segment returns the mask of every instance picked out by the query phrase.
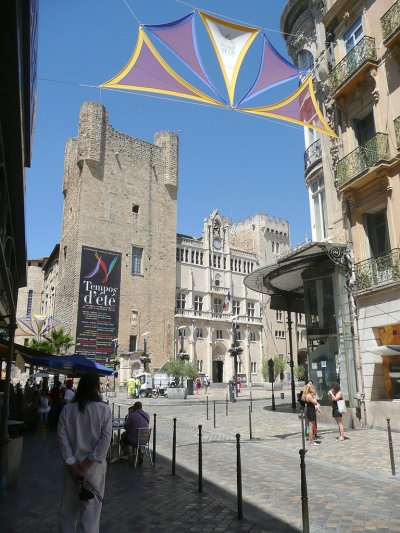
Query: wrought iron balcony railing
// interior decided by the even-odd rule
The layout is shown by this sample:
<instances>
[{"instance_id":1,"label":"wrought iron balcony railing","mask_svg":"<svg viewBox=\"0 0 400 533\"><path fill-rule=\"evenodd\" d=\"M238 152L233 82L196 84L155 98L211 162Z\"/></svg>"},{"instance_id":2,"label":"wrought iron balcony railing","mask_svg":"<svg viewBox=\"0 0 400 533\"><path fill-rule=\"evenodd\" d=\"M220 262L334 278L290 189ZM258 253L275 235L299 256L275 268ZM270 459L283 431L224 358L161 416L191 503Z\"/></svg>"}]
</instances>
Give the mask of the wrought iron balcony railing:
<instances>
[{"instance_id":1,"label":"wrought iron balcony railing","mask_svg":"<svg viewBox=\"0 0 400 533\"><path fill-rule=\"evenodd\" d=\"M385 41L393 34L400 29L400 0L399 0L382 16L381 21L383 40Z\"/></svg>"},{"instance_id":2,"label":"wrought iron balcony railing","mask_svg":"<svg viewBox=\"0 0 400 533\"><path fill-rule=\"evenodd\" d=\"M322 157L321 144L321 140L317 139L319 140L316 141L308 147L304 154L305 173L306 172L307 172L309 168L319 161L320 161Z\"/></svg>"},{"instance_id":3,"label":"wrought iron balcony railing","mask_svg":"<svg viewBox=\"0 0 400 533\"><path fill-rule=\"evenodd\" d=\"M333 93L344 83L368 60L376 61L377 57L375 43L375 39L366 35L362 40L357 43L354 47L334 68L329 75L327 81L330 92Z\"/></svg>"},{"instance_id":4,"label":"wrought iron balcony railing","mask_svg":"<svg viewBox=\"0 0 400 533\"><path fill-rule=\"evenodd\" d=\"M376 135L354 150L338 162L336 172L338 184L340 186L369 168L372 167L382 160L390 160L389 138L387 134L377 133Z\"/></svg>"},{"instance_id":5,"label":"wrought iron balcony railing","mask_svg":"<svg viewBox=\"0 0 400 533\"><path fill-rule=\"evenodd\" d=\"M400 117L397 117L394 121L395 132L397 149L400 150Z\"/></svg>"},{"instance_id":6,"label":"wrought iron balcony railing","mask_svg":"<svg viewBox=\"0 0 400 533\"><path fill-rule=\"evenodd\" d=\"M373 258L368 259L355 264L355 276L356 286L359 291L367 289L382 283L400 280L400 248L395 248L388 252Z\"/></svg>"}]
</instances>

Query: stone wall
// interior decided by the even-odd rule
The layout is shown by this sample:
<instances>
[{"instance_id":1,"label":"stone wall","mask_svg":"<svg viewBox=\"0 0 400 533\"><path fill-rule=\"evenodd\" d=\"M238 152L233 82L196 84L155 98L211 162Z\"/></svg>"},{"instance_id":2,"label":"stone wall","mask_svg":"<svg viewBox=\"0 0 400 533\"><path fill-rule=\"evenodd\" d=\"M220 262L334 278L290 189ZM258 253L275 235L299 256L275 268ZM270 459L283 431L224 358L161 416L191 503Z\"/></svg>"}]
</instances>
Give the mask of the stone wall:
<instances>
[{"instance_id":1,"label":"stone wall","mask_svg":"<svg viewBox=\"0 0 400 533\"><path fill-rule=\"evenodd\" d=\"M178 138L174 133L166 132L157 133L152 144L116 131L108 122L107 112L102 105L92 102L82 104L79 119L79 136L67 142L63 183L64 207L60 248L59 287L56 306L56 317L61 320L64 327L69 327L75 337L81 254L82 245L122 253L121 287L118 340L120 352L129 350L130 336L137 336L137 349L143 349L143 332L149 332L147 348L152 355L152 367L159 367L173 351L173 329L176 268L175 259L176 223L176 200L178 181ZM143 249L141 274L132 274L132 246Z\"/></svg>"}]
</instances>

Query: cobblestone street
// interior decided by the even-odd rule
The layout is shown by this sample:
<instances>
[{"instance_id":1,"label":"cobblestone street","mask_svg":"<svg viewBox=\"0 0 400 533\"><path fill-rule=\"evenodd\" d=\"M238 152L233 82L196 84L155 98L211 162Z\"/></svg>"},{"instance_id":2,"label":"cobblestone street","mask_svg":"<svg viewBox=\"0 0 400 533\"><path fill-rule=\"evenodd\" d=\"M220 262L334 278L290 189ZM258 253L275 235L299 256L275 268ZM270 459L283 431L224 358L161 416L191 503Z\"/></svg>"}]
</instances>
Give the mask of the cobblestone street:
<instances>
[{"instance_id":1,"label":"cobblestone street","mask_svg":"<svg viewBox=\"0 0 400 533\"><path fill-rule=\"evenodd\" d=\"M297 412L293 413L287 404L277 406L277 412L271 412L269 399L254 400L252 417L253 439L249 439L249 402L244 399L228 406L228 417L222 399L216 405L216 428L213 419L213 400L209 401L209 420L206 419L205 397L190 401L144 400L144 409L157 418L157 461L154 469L147 463L140 469L130 469L124 461L109 464L101 526L103 532L163 531L184 533L190 531L272 531L301 531L300 463L301 427ZM310 524L312 532L400 532L399 480L397 476L392 476L386 431L380 430L348 430L346 442L336 442L337 430L334 424L319 423L320 447L310 448L306 455ZM54 435L25 436L23 464L19 485L2 499L0 509L6 533L54 530L61 489L61 469ZM236 433L241 433L244 521L236 520ZM198 424L202 424L204 493L197 493ZM171 475L173 417L177 417L177 476ZM400 452L400 435L393 433L395 460ZM119 400L121 417L131 400Z\"/></svg>"}]
</instances>

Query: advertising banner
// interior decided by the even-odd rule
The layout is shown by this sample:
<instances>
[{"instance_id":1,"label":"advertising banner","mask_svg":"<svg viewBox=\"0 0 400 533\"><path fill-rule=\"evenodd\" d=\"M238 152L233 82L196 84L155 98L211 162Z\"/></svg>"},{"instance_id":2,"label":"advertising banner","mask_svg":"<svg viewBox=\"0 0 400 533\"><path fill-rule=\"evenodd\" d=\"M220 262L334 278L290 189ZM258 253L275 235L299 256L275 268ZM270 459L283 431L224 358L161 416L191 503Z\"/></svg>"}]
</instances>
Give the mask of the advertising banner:
<instances>
[{"instance_id":1,"label":"advertising banner","mask_svg":"<svg viewBox=\"0 0 400 533\"><path fill-rule=\"evenodd\" d=\"M103 363L114 356L114 346L113 339L118 339L118 331L121 275L121 253L82 246L79 297L76 336L76 352L84 356Z\"/></svg>"}]
</instances>

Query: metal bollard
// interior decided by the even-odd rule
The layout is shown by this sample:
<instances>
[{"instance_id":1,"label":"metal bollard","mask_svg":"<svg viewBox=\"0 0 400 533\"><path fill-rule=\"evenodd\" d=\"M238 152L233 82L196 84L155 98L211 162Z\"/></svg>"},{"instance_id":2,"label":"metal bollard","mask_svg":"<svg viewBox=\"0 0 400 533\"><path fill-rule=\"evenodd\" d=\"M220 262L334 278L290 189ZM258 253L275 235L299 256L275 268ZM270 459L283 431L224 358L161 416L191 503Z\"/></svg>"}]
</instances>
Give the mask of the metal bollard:
<instances>
[{"instance_id":1,"label":"metal bollard","mask_svg":"<svg viewBox=\"0 0 400 533\"><path fill-rule=\"evenodd\" d=\"M250 441L252 438L252 427L251 410L251 406L249 406L249 425Z\"/></svg>"},{"instance_id":2,"label":"metal bollard","mask_svg":"<svg viewBox=\"0 0 400 533\"><path fill-rule=\"evenodd\" d=\"M120 417L121 413L121 405L118 405L118 421L120 421L121 415Z\"/></svg>"},{"instance_id":3,"label":"metal bollard","mask_svg":"<svg viewBox=\"0 0 400 533\"><path fill-rule=\"evenodd\" d=\"M251 412L253 412L252 403L252 393L250 389L250 404Z\"/></svg>"},{"instance_id":4,"label":"metal bollard","mask_svg":"<svg viewBox=\"0 0 400 533\"><path fill-rule=\"evenodd\" d=\"M228 416L228 394L226 391L226 416Z\"/></svg>"},{"instance_id":5,"label":"metal bollard","mask_svg":"<svg viewBox=\"0 0 400 533\"><path fill-rule=\"evenodd\" d=\"M176 459L176 423L177 419L175 417L173 420L173 441L172 460L172 475L175 475Z\"/></svg>"},{"instance_id":6,"label":"metal bollard","mask_svg":"<svg viewBox=\"0 0 400 533\"><path fill-rule=\"evenodd\" d=\"M216 428L216 402L214 399L213 412L214 424L214 428Z\"/></svg>"},{"instance_id":7,"label":"metal bollard","mask_svg":"<svg viewBox=\"0 0 400 533\"><path fill-rule=\"evenodd\" d=\"M302 445L304 451L306 449L305 440L305 430L304 417L304 413L302 410L299 415L299 417L301 420L301 427L302 441Z\"/></svg>"},{"instance_id":8,"label":"metal bollard","mask_svg":"<svg viewBox=\"0 0 400 533\"><path fill-rule=\"evenodd\" d=\"M154 416L153 429L153 451L152 449L153 457L153 463L157 462L156 461L156 413L154 413L153 418Z\"/></svg>"},{"instance_id":9,"label":"metal bollard","mask_svg":"<svg viewBox=\"0 0 400 533\"><path fill-rule=\"evenodd\" d=\"M388 434L389 447L390 457L391 463L392 475L396 475L395 469L395 465L393 448L393 444L392 440L390 422L390 418L386 418L387 422Z\"/></svg>"},{"instance_id":10,"label":"metal bollard","mask_svg":"<svg viewBox=\"0 0 400 533\"><path fill-rule=\"evenodd\" d=\"M301 473L301 491L302 511L303 533L309 533L309 522L308 499L306 475L305 455L306 451L304 449L300 449L299 452L301 461L300 465Z\"/></svg>"},{"instance_id":11,"label":"metal bollard","mask_svg":"<svg viewBox=\"0 0 400 533\"><path fill-rule=\"evenodd\" d=\"M209 420L209 398L207 394L206 401L206 408L207 416L207 420Z\"/></svg>"},{"instance_id":12,"label":"metal bollard","mask_svg":"<svg viewBox=\"0 0 400 533\"><path fill-rule=\"evenodd\" d=\"M240 442L240 435L239 432L236 436L237 460L237 502L238 516L238 520L241 520L243 518L242 495L242 484L241 465Z\"/></svg>"},{"instance_id":13,"label":"metal bollard","mask_svg":"<svg viewBox=\"0 0 400 533\"><path fill-rule=\"evenodd\" d=\"M114 401L112 404L112 418L114 418Z\"/></svg>"},{"instance_id":14,"label":"metal bollard","mask_svg":"<svg viewBox=\"0 0 400 533\"><path fill-rule=\"evenodd\" d=\"M198 426L199 431L199 435L198 454L198 492L201 493L202 491L202 425Z\"/></svg>"}]
</instances>

